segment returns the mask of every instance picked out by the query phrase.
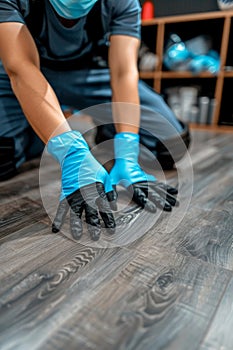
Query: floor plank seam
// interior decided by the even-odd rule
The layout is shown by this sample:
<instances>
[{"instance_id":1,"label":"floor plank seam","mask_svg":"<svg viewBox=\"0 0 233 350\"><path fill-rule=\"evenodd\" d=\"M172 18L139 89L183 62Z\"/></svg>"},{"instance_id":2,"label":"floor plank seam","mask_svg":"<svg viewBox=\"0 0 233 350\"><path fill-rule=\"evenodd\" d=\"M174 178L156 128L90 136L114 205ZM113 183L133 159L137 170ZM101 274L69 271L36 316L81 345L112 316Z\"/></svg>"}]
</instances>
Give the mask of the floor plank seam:
<instances>
[{"instance_id":1,"label":"floor plank seam","mask_svg":"<svg viewBox=\"0 0 233 350\"><path fill-rule=\"evenodd\" d=\"M224 288L224 292L223 290L221 297L219 299L218 303L216 307L213 315L210 321L209 322L208 326L205 332L205 334L202 339L200 343L199 342L200 346L203 344L206 337L216 316L219 309L219 305L220 306L225 294L230 284L232 278L233 274L232 275L232 276L229 276L229 279L226 284ZM224 349L222 350L226 350L228 349Z\"/></svg>"}]
</instances>

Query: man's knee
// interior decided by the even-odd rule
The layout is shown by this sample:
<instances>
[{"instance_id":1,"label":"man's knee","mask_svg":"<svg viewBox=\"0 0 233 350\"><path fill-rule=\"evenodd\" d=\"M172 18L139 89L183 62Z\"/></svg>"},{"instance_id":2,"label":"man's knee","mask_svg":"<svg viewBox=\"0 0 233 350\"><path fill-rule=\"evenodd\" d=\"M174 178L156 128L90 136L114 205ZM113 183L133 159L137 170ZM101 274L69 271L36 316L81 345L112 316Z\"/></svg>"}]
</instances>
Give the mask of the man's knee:
<instances>
[{"instance_id":1,"label":"man's knee","mask_svg":"<svg viewBox=\"0 0 233 350\"><path fill-rule=\"evenodd\" d=\"M4 181L9 179L17 174L17 169L26 161L39 157L42 153L44 149L44 144L32 130L27 130L26 133L16 137L4 137L0 136L0 181Z\"/></svg>"},{"instance_id":2,"label":"man's knee","mask_svg":"<svg viewBox=\"0 0 233 350\"><path fill-rule=\"evenodd\" d=\"M15 151L15 143L13 138L4 137L0 137L0 181L3 181L9 179L15 175L16 173L16 168L14 159Z\"/></svg>"},{"instance_id":3,"label":"man's knee","mask_svg":"<svg viewBox=\"0 0 233 350\"><path fill-rule=\"evenodd\" d=\"M190 145L191 139L189 128L188 124L183 124L185 123L180 122L183 128L183 131L179 134L173 137L163 141L163 142L159 141L158 140L156 149L157 153L157 158L161 166L164 170L168 170L173 168L174 164L183 158L185 155Z\"/></svg>"}]
</instances>

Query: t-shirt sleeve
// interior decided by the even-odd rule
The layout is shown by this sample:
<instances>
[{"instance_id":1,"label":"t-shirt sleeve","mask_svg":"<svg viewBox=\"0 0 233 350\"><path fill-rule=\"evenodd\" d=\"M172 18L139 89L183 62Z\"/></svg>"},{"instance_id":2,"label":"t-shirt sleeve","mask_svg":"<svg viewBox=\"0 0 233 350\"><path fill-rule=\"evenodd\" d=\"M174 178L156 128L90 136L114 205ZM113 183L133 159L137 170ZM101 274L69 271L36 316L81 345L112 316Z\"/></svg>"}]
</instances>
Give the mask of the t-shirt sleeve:
<instances>
[{"instance_id":1,"label":"t-shirt sleeve","mask_svg":"<svg viewBox=\"0 0 233 350\"><path fill-rule=\"evenodd\" d=\"M110 35L123 35L132 36L140 39L141 33L141 8L140 4L138 0L117 0L113 1L111 21L110 22Z\"/></svg>"},{"instance_id":2,"label":"t-shirt sleeve","mask_svg":"<svg viewBox=\"0 0 233 350\"><path fill-rule=\"evenodd\" d=\"M0 23L7 22L17 22L25 24L24 18L23 15L23 9L19 6L19 2L16 0L0 0Z\"/></svg>"}]
</instances>

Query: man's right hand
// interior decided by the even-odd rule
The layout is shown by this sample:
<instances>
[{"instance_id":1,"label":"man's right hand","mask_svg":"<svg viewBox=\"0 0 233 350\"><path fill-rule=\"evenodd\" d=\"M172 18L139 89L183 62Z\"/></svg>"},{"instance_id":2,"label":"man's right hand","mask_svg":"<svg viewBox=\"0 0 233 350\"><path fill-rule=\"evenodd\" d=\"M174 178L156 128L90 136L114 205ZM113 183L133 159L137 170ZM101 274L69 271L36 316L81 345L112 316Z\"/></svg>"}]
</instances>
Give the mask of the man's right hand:
<instances>
[{"instance_id":1,"label":"man's right hand","mask_svg":"<svg viewBox=\"0 0 233 350\"><path fill-rule=\"evenodd\" d=\"M61 228L70 207L70 225L71 233L74 239L80 239L83 231L81 218L84 210L87 226L92 240L98 241L101 231L100 215L103 220L105 226L110 234L115 233L115 221L112 213L112 209L116 209L116 195L112 187L108 173L98 161L92 155L86 142L80 133L76 131L69 131L50 139L48 143L48 152L60 163L62 174L62 187L59 206L52 226L52 232L58 232Z\"/></svg>"}]
</instances>

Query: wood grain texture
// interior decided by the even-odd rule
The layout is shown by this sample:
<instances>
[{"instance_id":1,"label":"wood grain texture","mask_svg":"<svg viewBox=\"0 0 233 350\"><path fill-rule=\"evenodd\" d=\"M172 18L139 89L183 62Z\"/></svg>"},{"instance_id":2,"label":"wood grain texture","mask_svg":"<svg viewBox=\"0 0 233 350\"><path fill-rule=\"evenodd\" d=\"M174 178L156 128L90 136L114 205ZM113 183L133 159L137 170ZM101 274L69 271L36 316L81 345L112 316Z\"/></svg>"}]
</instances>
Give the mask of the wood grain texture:
<instances>
[{"instance_id":1,"label":"wood grain texture","mask_svg":"<svg viewBox=\"0 0 233 350\"><path fill-rule=\"evenodd\" d=\"M137 206L131 206L129 212L118 214L117 219L123 237L118 239L124 246L116 245L108 248L100 245L89 245L86 236L79 242L74 242L68 232L56 234L51 233L51 222L42 204L39 191L38 160L32 162L16 177L0 185L0 350L52 350L56 349L83 350L160 350L207 350L232 349L232 333L233 323L232 312L233 262L233 168L233 135L195 131L190 151L193 164L194 176L193 192L190 204L180 223L171 230L171 218L178 220L184 208L182 202L187 193L188 182L185 176L186 164L181 162L180 166L184 167L180 197L181 203L172 213L161 213L153 227L127 243L127 226L136 223L138 231L143 230L144 221L153 220L148 216L143 217ZM46 165L42 170L47 178L47 183L41 184L45 191L52 186L57 170L51 162L45 159ZM174 184L178 182L177 171L166 173L167 180ZM156 171L158 178L163 175Z\"/></svg>"},{"instance_id":2,"label":"wood grain texture","mask_svg":"<svg viewBox=\"0 0 233 350\"><path fill-rule=\"evenodd\" d=\"M190 209L179 226L175 230L170 233L166 233L166 225L167 217L164 215L162 220L144 236L139 240L128 246L129 249L136 249L139 251L146 250L151 246L156 246L157 248L166 249L173 253L177 252L187 256L192 256L205 262L212 263L216 265L233 271L233 253L232 249L233 243L233 212L231 208L220 210L205 210L195 207Z\"/></svg>"},{"instance_id":3,"label":"wood grain texture","mask_svg":"<svg viewBox=\"0 0 233 350\"><path fill-rule=\"evenodd\" d=\"M200 349L203 350L211 349L216 350L221 349L228 350L232 350L233 340L233 335L232 331L233 321L233 312L232 314L233 304L232 294L233 286L233 279L231 279L227 287L221 302L218 307L212 322L204 339Z\"/></svg>"},{"instance_id":4,"label":"wood grain texture","mask_svg":"<svg viewBox=\"0 0 233 350\"><path fill-rule=\"evenodd\" d=\"M76 312L66 320L61 329L57 329L44 344L41 344L41 350L45 345L46 349L65 348L68 344L70 349L81 349L85 343L84 349L92 349L187 349L188 344L192 344L192 349L197 349L216 308L231 274L230 272L207 264L203 264L197 260L186 258L179 254L173 255L169 254L165 251L159 251L155 249L150 249L145 256L139 255L134 259L112 280L102 287L89 301L85 314Z\"/></svg>"}]
</instances>

